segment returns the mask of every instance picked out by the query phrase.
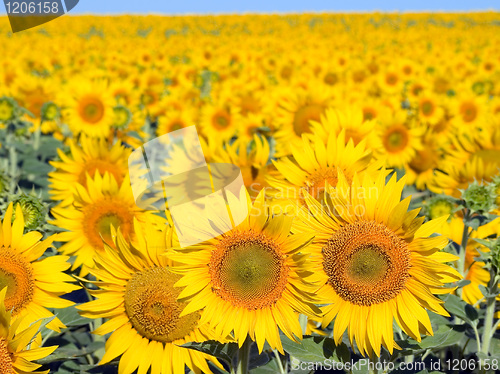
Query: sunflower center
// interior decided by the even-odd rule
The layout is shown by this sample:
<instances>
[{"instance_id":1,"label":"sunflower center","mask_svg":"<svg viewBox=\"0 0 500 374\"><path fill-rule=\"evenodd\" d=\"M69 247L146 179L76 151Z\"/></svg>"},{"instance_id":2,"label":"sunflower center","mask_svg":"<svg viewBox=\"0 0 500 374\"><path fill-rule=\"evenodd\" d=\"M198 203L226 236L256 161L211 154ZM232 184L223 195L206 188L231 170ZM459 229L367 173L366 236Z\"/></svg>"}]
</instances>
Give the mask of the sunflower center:
<instances>
[{"instance_id":1,"label":"sunflower center","mask_svg":"<svg viewBox=\"0 0 500 374\"><path fill-rule=\"evenodd\" d=\"M219 111L214 115L213 120L213 124L216 129L224 129L228 127L231 123L229 114L225 111Z\"/></svg>"},{"instance_id":2,"label":"sunflower center","mask_svg":"<svg viewBox=\"0 0 500 374\"><path fill-rule=\"evenodd\" d=\"M408 132L402 125L397 127L389 130L386 134L384 138L384 144L387 151L394 153L403 150L407 145L409 140L408 137Z\"/></svg>"},{"instance_id":3,"label":"sunflower center","mask_svg":"<svg viewBox=\"0 0 500 374\"><path fill-rule=\"evenodd\" d=\"M374 246L369 244L365 246L362 246L352 255L351 260L348 265L347 272L352 279L357 282L369 286L383 278L387 272L389 265L389 259Z\"/></svg>"},{"instance_id":4,"label":"sunflower center","mask_svg":"<svg viewBox=\"0 0 500 374\"><path fill-rule=\"evenodd\" d=\"M81 118L86 122L91 124L95 124L99 122L103 118L105 110L104 104L97 98L90 96L86 96L88 97L83 98L79 106L79 113Z\"/></svg>"},{"instance_id":5,"label":"sunflower center","mask_svg":"<svg viewBox=\"0 0 500 374\"><path fill-rule=\"evenodd\" d=\"M398 82L398 77L397 75L393 73L390 73L386 75L386 79L385 80L388 85L393 86Z\"/></svg>"},{"instance_id":6,"label":"sunflower center","mask_svg":"<svg viewBox=\"0 0 500 374\"><path fill-rule=\"evenodd\" d=\"M412 169L418 173L421 173L426 171L434 167L435 162L434 161L432 151L426 150L420 150L422 151L417 151L416 155L412 160L409 165Z\"/></svg>"},{"instance_id":7,"label":"sunflower center","mask_svg":"<svg viewBox=\"0 0 500 374\"><path fill-rule=\"evenodd\" d=\"M325 109L323 105L317 104L310 104L301 107L297 110L294 116L293 125L294 130L296 135L300 136L304 133L309 133L310 131L309 121L320 121L320 118L323 113Z\"/></svg>"},{"instance_id":8,"label":"sunflower center","mask_svg":"<svg viewBox=\"0 0 500 374\"><path fill-rule=\"evenodd\" d=\"M87 181L86 174L88 173L91 178L94 178L97 170L102 177L106 172L113 175L117 183L121 184L123 178L119 168L115 165L105 160L94 159L86 162L80 173L78 177L78 183L86 187L87 186L86 181Z\"/></svg>"},{"instance_id":9,"label":"sunflower center","mask_svg":"<svg viewBox=\"0 0 500 374\"><path fill-rule=\"evenodd\" d=\"M421 103L421 109L422 113L426 116L429 116L433 114L434 110L434 104L430 101L426 100Z\"/></svg>"},{"instance_id":10,"label":"sunflower center","mask_svg":"<svg viewBox=\"0 0 500 374\"><path fill-rule=\"evenodd\" d=\"M10 352L9 352L6 340L4 338L0 338L0 374L14 374L12 359Z\"/></svg>"},{"instance_id":11,"label":"sunflower center","mask_svg":"<svg viewBox=\"0 0 500 374\"><path fill-rule=\"evenodd\" d=\"M406 280L409 276L410 260L410 253L406 242L384 225L373 221L361 221L344 226L334 234L323 248L323 268L328 277L328 282L341 298L354 304L367 306L384 302L396 297L404 288Z\"/></svg>"},{"instance_id":12,"label":"sunflower center","mask_svg":"<svg viewBox=\"0 0 500 374\"><path fill-rule=\"evenodd\" d=\"M176 301L181 289L173 287L181 276L172 273L166 268L155 267L135 274L127 283L124 299L126 312L134 329L144 337L153 340L167 343L184 338L196 328L200 316L198 312L179 317L186 304Z\"/></svg>"},{"instance_id":13,"label":"sunflower center","mask_svg":"<svg viewBox=\"0 0 500 374\"><path fill-rule=\"evenodd\" d=\"M181 129L185 127L184 123L180 120L174 120L170 125L170 132L173 131L175 131Z\"/></svg>"},{"instance_id":14,"label":"sunflower center","mask_svg":"<svg viewBox=\"0 0 500 374\"><path fill-rule=\"evenodd\" d=\"M125 237L129 235L132 229L133 219L133 214L123 200L112 197L108 197L84 208L84 221L83 230L91 245L96 249L103 249L103 243L101 237L109 243L111 242L110 226L112 223L115 228L120 228Z\"/></svg>"},{"instance_id":15,"label":"sunflower center","mask_svg":"<svg viewBox=\"0 0 500 374\"><path fill-rule=\"evenodd\" d=\"M274 304L279 299L287 284L288 274L288 268L277 244L271 239L262 234L251 231L239 232L220 241L212 255L209 266L209 270L213 285L214 292L224 300L229 301L234 307L243 307L249 310L261 309Z\"/></svg>"},{"instance_id":16,"label":"sunflower center","mask_svg":"<svg viewBox=\"0 0 500 374\"><path fill-rule=\"evenodd\" d=\"M314 199L320 200L323 196L325 188L325 182L328 182L329 186L336 187L338 180L338 172L336 166L331 166L330 168L317 170L313 173L312 173L307 182L307 191Z\"/></svg>"},{"instance_id":17,"label":"sunflower center","mask_svg":"<svg viewBox=\"0 0 500 374\"><path fill-rule=\"evenodd\" d=\"M33 270L30 263L25 260L22 256L9 248L1 247L0 254L0 290L7 287L7 291L5 301L6 310L12 310L12 314L15 315L26 307L33 299L34 287L34 281Z\"/></svg>"},{"instance_id":18,"label":"sunflower center","mask_svg":"<svg viewBox=\"0 0 500 374\"><path fill-rule=\"evenodd\" d=\"M460 112L462 116L463 121L468 123L473 121L477 118L478 111L476 107L473 103L467 102L463 103L460 107Z\"/></svg>"},{"instance_id":19,"label":"sunflower center","mask_svg":"<svg viewBox=\"0 0 500 374\"><path fill-rule=\"evenodd\" d=\"M367 107L363 108L363 121L367 121L376 118L377 114L375 109L370 107Z\"/></svg>"}]
</instances>

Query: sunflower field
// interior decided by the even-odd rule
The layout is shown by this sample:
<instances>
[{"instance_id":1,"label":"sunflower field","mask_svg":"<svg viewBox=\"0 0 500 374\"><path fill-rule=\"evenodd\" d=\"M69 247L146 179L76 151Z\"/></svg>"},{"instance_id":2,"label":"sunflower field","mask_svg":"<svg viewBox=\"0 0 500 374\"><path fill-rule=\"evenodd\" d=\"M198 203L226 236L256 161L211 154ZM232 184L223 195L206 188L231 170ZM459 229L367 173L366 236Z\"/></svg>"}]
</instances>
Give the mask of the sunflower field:
<instances>
[{"instance_id":1,"label":"sunflower field","mask_svg":"<svg viewBox=\"0 0 500 374\"><path fill-rule=\"evenodd\" d=\"M37 28L13 34L5 16L0 27L0 374L53 373L185 373L278 374L293 373L492 373L500 371L500 101L500 13L401 13L190 16L65 16ZM137 203L129 163L134 151L169 133L195 127L204 158L209 165L232 164L240 171L244 187L234 193L226 191L223 196L248 212L224 227L220 215L207 212L208 225L218 234L185 246L168 207L152 209ZM191 149L181 145L187 157L174 156L170 166L183 168ZM199 217L190 217L194 229L203 230Z\"/></svg>"}]
</instances>

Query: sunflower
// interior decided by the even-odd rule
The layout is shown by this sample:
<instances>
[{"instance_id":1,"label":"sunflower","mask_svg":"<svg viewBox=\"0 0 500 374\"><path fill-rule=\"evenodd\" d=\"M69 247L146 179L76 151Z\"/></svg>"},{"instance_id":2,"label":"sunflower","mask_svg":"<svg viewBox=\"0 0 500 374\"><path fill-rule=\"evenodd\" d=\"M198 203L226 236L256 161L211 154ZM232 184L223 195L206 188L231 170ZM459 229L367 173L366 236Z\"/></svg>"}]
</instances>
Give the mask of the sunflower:
<instances>
[{"instance_id":1,"label":"sunflower","mask_svg":"<svg viewBox=\"0 0 500 374\"><path fill-rule=\"evenodd\" d=\"M419 121L432 126L436 125L444 118L445 112L441 105L437 95L430 93L425 92L421 93L416 102L416 108L418 113Z\"/></svg>"},{"instance_id":2,"label":"sunflower","mask_svg":"<svg viewBox=\"0 0 500 374\"><path fill-rule=\"evenodd\" d=\"M479 250L485 252L489 250L484 246L475 241L475 238L484 239L496 233L498 229L499 220L497 219L485 225L481 226L477 230L469 232L469 239L467 243L465 257L464 267L465 279L471 281L461 289L461 298L468 303L479 307L478 302L484 298L480 286L487 287L490 277L490 273L485 267L485 263L478 260L479 254ZM454 216L450 221L445 221L439 231L442 235L446 236L459 246L461 245L464 229L464 223L462 218Z\"/></svg>"},{"instance_id":3,"label":"sunflower","mask_svg":"<svg viewBox=\"0 0 500 374\"><path fill-rule=\"evenodd\" d=\"M405 170L408 184L414 184L419 189L425 189L428 183L432 182L434 178L434 169L438 166L440 158L440 151L439 146L436 141L431 135L431 133L427 133L423 139L423 143L426 146L421 149L417 150L414 156L405 167Z\"/></svg>"},{"instance_id":4,"label":"sunflower","mask_svg":"<svg viewBox=\"0 0 500 374\"><path fill-rule=\"evenodd\" d=\"M12 202L6 210L0 235L0 288L8 287L5 299L5 305L15 319L21 319L20 324L21 329L28 327L31 323L43 318L50 318L54 315L45 308L63 308L73 305L70 301L62 299L58 296L74 291L80 287L67 283L73 281L72 277L63 272L70 267L67 256L52 256L41 259L40 258L55 239L55 235L41 241L42 234L34 230L24 235L24 218L21 208L18 203L15 212L15 218L12 223L14 209ZM66 326L56 317L46 326L56 331Z\"/></svg>"},{"instance_id":5,"label":"sunflower","mask_svg":"<svg viewBox=\"0 0 500 374\"><path fill-rule=\"evenodd\" d=\"M481 130L488 118L488 109L487 98L470 94L465 94L453 101L452 108L454 127L458 133L468 133Z\"/></svg>"},{"instance_id":6,"label":"sunflower","mask_svg":"<svg viewBox=\"0 0 500 374\"><path fill-rule=\"evenodd\" d=\"M365 138L369 148L374 149L381 147L380 141L375 135L375 131L376 122L365 117L366 114L363 109L356 107L349 107L346 109L337 109L331 108L327 109L319 122L312 121L311 125L313 133L326 141L331 131L337 135L344 129L346 142L352 139L354 145L358 145Z\"/></svg>"},{"instance_id":7,"label":"sunflower","mask_svg":"<svg viewBox=\"0 0 500 374\"><path fill-rule=\"evenodd\" d=\"M201 118L201 122L200 124L202 133L207 137L216 136L224 140L230 140L236 133L238 124L240 120L240 115L237 108L221 104L218 105L206 104L202 110Z\"/></svg>"},{"instance_id":8,"label":"sunflower","mask_svg":"<svg viewBox=\"0 0 500 374\"><path fill-rule=\"evenodd\" d=\"M342 170L349 180L357 173L368 173L374 176L383 164L383 160L374 160L371 151L366 149L366 141L362 140L356 147L351 139L346 143L345 129L337 136L333 131L329 134L326 145L321 137L315 136L310 140L304 136L300 145L292 147L293 158L286 157L273 162L280 175L276 176L268 176L268 183L273 189L270 193L274 198L280 200L284 203L304 201L300 191L304 190L317 199L321 200L326 182L333 186L337 183L338 170Z\"/></svg>"},{"instance_id":9,"label":"sunflower","mask_svg":"<svg viewBox=\"0 0 500 374\"><path fill-rule=\"evenodd\" d=\"M251 197L255 198L262 189L268 187L266 176L277 174L273 166L270 162L270 145L266 138L254 134L253 140L250 144L244 141L238 140L231 144L225 144L225 147L218 147L212 158L213 161L219 163L228 163L236 165L240 168L245 186L248 190Z\"/></svg>"},{"instance_id":10,"label":"sunflower","mask_svg":"<svg viewBox=\"0 0 500 374\"><path fill-rule=\"evenodd\" d=\"M92 137L96 137L103 138L108 136L111 127L114 121L114 113L113 109L115 101L108 89L106 85L103 81L91 82L83 80L74 82L61 100L66 102L66 108L63 112L63 116L74 136L82 133Z\"/></svg>"},{"instance_id":11,"label":"sunflower","mask_svg":"<svg viewBox=\"0 0 500 374\"><path fill-rule=\"evenodd\" d=\"M415 156L417 151L423 148L421 139L424 134L426 128L423 126L411 127L406 117L406 113L402 111L398 111L388 117L381 119L382 124L378 130L378 134L381 140L382 146L379 150L379 155L387 158L387 166L396 167L402 167L411 160Z\"/></svg>"},{"instance_id":12,"label":"sunflower","mask_svg":"<svg viewBox=\"0 0 500 374\"><path fill-rule=\"evenodd\" d=\"M300 144L303 134L309 134L312 132L311 125L311 121L319 122L328 107L331 106L332 100L331 93L327 90L316 90L308 91L297 89L295 94L287 92L284 96L280 98L277 104L277 115L280 126L280 130L274 135L277 142L277 157L289 155L291 150L290 146Z\"/></svg>"},{"instance_id":13,"label":"sunflower","mask_svg":"<svg viewBox=\"0 0 500 374\"><path fill-rule=\"evenodd\" d=\"M187 108L181 110L173 109L168 111L164 114L158 117L157 130L156 129L157 137L186 127L191 126L195 123L195 118L194 111Z\"/></svg>"},{"instance_id":14,"label":"sunflower","mask_svg":"<svg viewBox=\"0 0 500 374\"><path fill-rule=\"evenodd\" d=\"M442 306L442 301L435 297L434 293L448 293L451 289L443 287L445 283L461 279L460 273L442 263L457 260L456 256L439 251L449 242L444 236L429 237L442 222L443 218L422 224L424 217L417 218L419 210L407 211L411 198L399 201L404 185L404 178L397 182L395 174L386 185L386 173L380 172L374 181L367 172L362 178L355 175L350 184L340 171L336 189L330 189L325 196L323 205L305 192L306 206L299 211L299 219L293 229L293 233L312 232L316 235L312 245L308 247L314 268L315 279L323 286L317 292L322 301L331 305L324 307L323 328L335 319L333 333L335 341L339 344L346 328L352 347L355 341L361 355L380 355L381 344L391 353L398 347L393 338L393 319L403 331L417 341L421 340L421 333L432 335L432 328L426 309L445 316L449 315Z\"/></svg>"},{"instance_id":15,"label":"sunflower","mask_svg":"<svg viewBox=\"0 0 500 374\"><path fill-rule=\"evenodd\" d=\"M144 232L144 236L136 235L137 242L128 242L120 229L113 236L114 248L106 244L104 250L95 255L95 268L89 271L98 281L94 282L101 290L89 292L98 299L79 306L80 314L87 318L105 318L109 319L93 333L103 335L112 333L106 342L105 353L100 362L104 364L121 355L118 372L124 374L130 374L138 368L139 373L146 373L151 367L151 373L184 373L185 365L197 373L211 373L207 361L222 369L221 365L211 356L180 346L189 342L200 342L220 338L206 325L201 325L199 312L184 313L187 304L176 300L182 290L173 286L181 277L171 271L171 262L163 254L170 249L166 242L172 242L167 238L173 233L169 227L162 232L157 230L149 223L140 229L138 220L133 220L137 233Z\"/></svg>"},{"instance_id":16,"label":"sunflower","mask_svg":"<svg viewBox=\"0 0 500 374\"><path fill-rule=\"evenodd\" d=\"M147 216L156 217L155 221L158 225L162 219L158 216L154 216L152 211L145 211L137 207L132 192L128 175L124 180L120 187L114 177L107 172L102 177L97 170L93 179L87 175L86 187L79 183L75 184L74 204L70 206L65 207L57 206L50 211L56 219L50 223L69 231L60 233L58 240L66 243L59 248L62 253L76 256L72 269L75 269L82 265L81 275L85 275L94 264L94 257L96 253L103 251L103 241L111 241L110 226L120 227L125 236L133 235L133 219L136 218L140 221L144 221Z\"/></svg>"},{"instance_id":17,"label":"sunflower","mask_svg":"<svg viewBox=\"0 0 500 374\"><path fill-rule=\"evenodd\" d=\"M273 348L283 353L278 327L288 338L295 340L303 338L298 313L317 319L319 310L314 304L313 292L317 287L309 281L308 263L305 256L298 252L310 243L312 237L309 233L290 236L289 233L294 217L284 215L272 216L264 199L264 193L260 193L252 206L248 199L248 209L250 213L240 225L228 230L223 229L217 222L212 223L224 233L217 237L194 246L176 250L169 258L183 264L174 268L184 276L175 285L185 287L178 297L189 302L180 316L203 309L200 323L209 323L223 337L233 331L240 348L248 337L257 342L258 350L262 351L265 341ZM244 195L240 195L240 202L247 200Z\"/></svg>"},{"instance_id":18,"label":"sunflower","mask_svg":"<svg viewBox=\"0 0 500 374\"><path fill-rule=\"evenodd\" d=\"M80 146L73 141L70 141L70 153L68 156L58 148L58 154L61 161L51 161L50 164L57 169L48 174L50 184L52 199L61 201L61 206L67 206L73 203L73 195L75 191L75 185L78 183L86 187L87 175L93 178L97 172L102 175L107 172L111 174L119 186L123 181L128 169L128 158L130 154L130 150L126 148L119 142L111 145L102 139L95 139L89 138L84 135L80 137Z\"/></svg>"},{"instance_id":19,"label":"sunflower","mask_svg":"<svg viewBox=\"0 0 500 374\"><path fill-rule=\"evenodd\" d=\"M38 332L41 326L42 320L21 331L16 324L10 325L11 319L11 313L6 311L6 306L4 303L6 297L7 289L5 286L0 292L0 373L5 374L23 374L32 372L48 374L49 370L42 372L41 371L35 372L42 366L31 361L38 360L47 356L54 352L58 346L46 347L39 347L38 341ZM30 348L26 347L31 344Z\"/></svg>"},{"instance_id":20,"label":"sunflower","mask_svg":"<svg viewBox=\"0 0 500 374\"><path fill-rule=\"evenodd\" d=\"M465 190L469 184L475 181L481 182L483 181L490 182L494 176L499 174L498 170L499 166L495 163L489 162L484 162L482 158L478 157L472 157L464 163L456 159L446 159L442 161L442 166L441 170L436 170L433 181L428 184L428 188L435 193L443 193L458 198L462 195L460 189Z\"/></svg>"}]
</instances>

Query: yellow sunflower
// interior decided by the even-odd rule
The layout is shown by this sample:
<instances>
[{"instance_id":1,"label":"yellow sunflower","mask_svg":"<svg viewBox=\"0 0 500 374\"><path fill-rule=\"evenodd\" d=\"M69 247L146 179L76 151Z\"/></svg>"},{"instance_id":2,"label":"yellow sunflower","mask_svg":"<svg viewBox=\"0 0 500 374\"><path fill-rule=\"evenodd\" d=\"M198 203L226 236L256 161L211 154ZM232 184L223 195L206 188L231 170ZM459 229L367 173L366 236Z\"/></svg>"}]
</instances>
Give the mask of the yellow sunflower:
<instances>
[{"instance_id":1,"label":"yellow sunflower","mask_svg":"<svg viewBox=\"0 0 500 374\"><path fill-rule=\"evenodd\" d=\"M73 281L72 277L63 272L70 267L67 256L50 256L40 260L40 258L56 238L55 234L41 242L42 234L35 230L23 235L24 227L24 219L20 205L16 205L15 216L13 222L13 204L11 203L6 210L0 232L0 288L6 287L5 305L15 319L23 319L18 323L21 329L27 328L30 324L42 318L50 318L54 315L45 308L64 308L74 304L69 301L58 297L78 289L78 286L67 283ZM46 326L56 331L65 327L59 319L55 318Z\"/></svg>"},{"instance_id":2,"label":"yellow sunflower","mask_svg":"<svg viewBox=\"0 0 500 374\"><path fill-rule=\"evenodd\" d=\"M35 371L42 366L31 361L38 360L47 356L54 352L58 346L46 347L39 347L39 337L38 332L40 328L42 320L21 331L18 327L17 323L10 324L11 320L11 313L6 311L6 306L4 303L6 297L7 289L5 286L0 292L0 373L5 374L22 374L34 372L48 374L49 371Z\"/></svg>"},{"instance_id":3,"label":"yellow sunflower","mask_svg":"<svg viewBox=\"0 0 500 374\"><path fill-rule=\"evenodd\" d=\"M262 351L265 341L273 348L283 352L278 328L288 337L296 341L303 337L298 312L317 319L319 310L314 304L315 299L313 293L317 287L309 281L308 263L305 256L298 252L310 243L312 235L308 233L289 236L293 217L284 215L272 216L261 192L252 206L248 199L249 216L238 226L215 238L194 246L176 250L170 257L174 261L185 264L174 268L184 276L175 285L186 288L179 295L180 300L189 302L180 316L203 309L200 323L210 323L220 335L225 336L233 331L240 348L248 337L257 343L258 349ZM241 195L239 201L246 201L245 196Z\"/></svg>"},{"instance_id":4,"label":"yellow sunflower","mask_svg":"<svg viewBox=\"0 0 500 374\"><path fill-rule=\"evenodd\" d=\"M405 170L407 178L407 184L414 184L417 188L422 190L426 188L427 184L431 183L434 178L434 169L438 166L441 153L438 145L436 141L432 136L431 133L427 133L423 139L423 143L426 146L421 149L417 150L415 154L405 167Z\"/></svg>"},{"instance_id":5,"label":"yellow sunflower","mask_svg":"<svg viewBox=\"0 0 500 374\"><path fill-rule=\"evenodd\" d=\"M75 191L75 185L78 183L86 187L87 174L93 179L97 171L102 175L107 172L111 174L120 186L128 170L128 158L130 154L130 150L126 148L119 142L111 145L102 139L95 139L89 138L84 135L80 137L80 146L71 140L70 145L70 153L68 156L58 148L58 154L61 161L51 161L50 164L57 169L48 174L50 184L52 199L61 201L61 206L67 206L73 203L73 195Z\"/></svg>"},{"instance_id":6,"label":"yellow sunflower","mask_svg":"<svg viewBox=\"0 0 500 374\"><path fill-rule=\"evenodd\" d=\"M331 94L328 90L315 90L307 91L297 88L296 92L292 93L288 92L279 99L276 110L280 129L276 132L275 136L277 143L277 157L289 155L291 150L290 146L300 144L303 134L308 134L312 132L311 125L311 121L319 122L328 107L331 106L333 100Z\"/></svg>"},{"instance_id":7,"label":"yellow sunflower","mask_svg":"<svg viewBox=\"0 0 500 374\"><path fill-rule=\"evenodd\" d=\"M71 84L65 95L61 100L66 103L66 107L63 112L63 118L68 125L74 136L83 133L91 137L96 137L103 138L108 136L111 127L114 121L114 112L115 100L109 91L106 84L102 81L91 82L86 80L78 80Z\"/></svg>"},{"instance_id":8,"label":"yellow sunflower","mask_svg":"<svg viewBox=\"0 0 500 374\"><path fill-rule=\"evenodd\" d=\"M213 156L212 161L220 163L228 163L236 165L240 168L245 185L251 197L255 198L262 189L269 186L265 178L271 174L276 174L274 167L270 162L270 147L266 138L254 134L253 141L249 144L244 141L237 140L232 144L225 144L225 147L220 146L216 150Z\"/></svg>"},{"instance_id":9,"label":"yellow sunflower","mask_svg":"<svg viewBox=\"0 0 500 374\"><path fill-rule=\"evenodd\" d=\"M236 133L238 124L240 120L240 115L237 108L220 103L219 105L207 104L203 107L201 117L201 122L200 124L202 133L207 137L215 136L225 140L231 139Z\"/></svg>"},{"instance_id":10,"label":"yellow sunflower","mask_svg":"<svg viewBox=\"0 0 500 374\"><path fill-rule=\"evenodd\" d=\"M499 167L496 163L484 162L482 158L476 157L472 157L464 163L456 159L446 159L441 162L442 166L440 170L436 170L433 181L428 184L428 188L435 193L444 193L451 196L459 198L461 195L460 189L465 190L469 184L475 181L481 182L483 181L490 182L494 176L499 174Z\"/></svg>"},{"instance_id":11,"label":"yellow sunflower","mask_svg":"<svg viewBox=\"0 0 500 374\"><path fill-rule=\"evenodd\" d=\"M387 166L394 167L402 167L414 157L417 151L423 148L421 139L425 131L425 126L411 127L407 122L406 113L402 111L398 111L388 117L381 119L382 124L378 132L382 145L378 153L382 156L386 157Z\"/></svg>"},{"instance_id":12,"label":"yellow sunflower","mask_svg":"<svg viewBox=\"0 0 500 374\"><path fill-rule=\"evenodd\" d=\"M327 326L335 318L333 334L336 342L340 343L346 328L352 347L355 341L361 355L380 355L381 344L392 353L394 348L398 348L393 337L393 319L403 331L417 341L421 340L421 333L432 336L432 328L426 309L445 316L449 315L434 294L451 292L443 285L461 279L460 274L443 262L454 261L459 257L439 251L449 242L445 236L429 237L442 222L443 218L431 221L422 225L424 218L417 218L419 210L407 211L411 198L399 201L404 185L404 178L398 181L394 175L386 185L386 174L381 172L374 181L367 172L362 178L355 175L351 183L339 172L337 187L326 194L323 205L306 192L307 210L304 206L299 213L299 219L293 229L293 233L312 232L316 235L312 245L306 249L311 253L315 276L322 286L317 292L323 303L331 304L323 308L323 326Z\"/></svg>"},{"instance_id":13,"label":"yellow sunflower","mask_svg":"<svg viewBox=\"0 0 500 374\"><path fill-rule=\"evenodd\" d=\"M484 268L485 263L478 260L479 254L478 249L484 252L489 250L474 240L475 238L484 239L497 232L500 221L497 219L485 225L481 226L475 231L470 230L469 237L466 248L464 267L463 271L465 275L465 279L471 281L461 289L461 296L463 300L470 304L479 307L478 302L484 298L479 286L487 287L490 278L490 274L488 270ZM463 218L455 216L449 221L445 221L439 231L443 235L449 238L459 246L461 245L464 228Z\"/></svg>"},{"instance_id":14,"label":"yellow sunflower","mask_svg":"<svg viewBox=\"0 0 500 374\"><path fill-rule=\"evenodd\" d=\"M184 373L185 365L197 373L211 373L207 361L222 369L221 364L211 356L179 346L189 342L201 342L218 338L208 326L200 324L200 312L184 313L187 304L177 301L181 289L173 286L181 277L172 272L170 267L171 263L164 254L170 249L167 243L173 231L169 228L162 232L157 230L149 223L140 229L138 220L133 220L137 233L144 232L145 236L137 235L135 243L129 243L119 229L113 236L113 242L116 249L106 244L105 249L96 255L94 268L89 271L98 281L94 283L101 289L97 291L89 291L98 299L79 306L81 315L88 318L105 318L109 319L93 333L103 335L112 333L106 342L105 353L99 364L104 364L121 355L118 372L122 374L130 374L138 368L138 373L146 373L151 368L151 374Z\"/></svg>"},{"instance_id":15,"label":"yellow sunflower","mask_svg":"<svg viewBox=\"0 0 500 374\"><path fill-rule=\"evenodd\" d=\"M96 253L103 251L103 240L111 242L110 226L120 227L125 236L133 235L133 219L136 218L140 221L144 221L147 216L156 217L154 222L159 224L162 219L158 216L154 216L154 211L145 211L137 207L132 192L128 175L124 180L120 187L113 176L107 172L102 177L97 170L93 179L87 175L86 186L75 184L75 192L73 205L65 207L60 206L53 208L51 212L55 218L51 223L68 231L59 234L58 241L65 242L59 249L62 253L76 256L72 269L75 269L82 265L81 275L85 275L94 264L94 257Z\"/></svg>"},{"instance_id":16,"label":"yellow sunflower","mask_svg":"<svg viewBox=\"0 0 500 374\"><path fill-rule=\"evenodd\" d=\"M293 158L286 157L273 162L281 176L268 176L268 183L274 189L268 193L284 204L293 203L286 210L295 206L294 202L304 201L300 190L304 190L317 199L322 199L326 181L333 187L337 182L338 170L342 170L347 179L351 180L355 173L368 173L374 176L383 164L383 160L374 160L371 150L366 149L366 141L362 140L356 147L351 139L346 143L345 130L341 130L338 136L333 132L329 134L326 145L321 137L315 136L310 140L304 136L300 145L291 147Z\"/></svg>"},{"instance_id":17,"label":"yellow sunflower","mask_svg":"<svg viewBox=\"0 0 500 374\"><path fill-rule=\"evenodd\" d=\"M324 115L321 116L321 122L316 122L312 121L311 125L313 133L326 141L331 131L337 135L344 129L346 142L352 139L354 145L358 145L363 139L366 139L367 145L370 149L375 149L381 147L379 139L375 134L375 127L377 123L373 120L364 118L366 114L364 111L365 108L361 109L357 107L349 107L346 109L338 109L330 108L326 110Z\"/></svg>"}]
</instances>

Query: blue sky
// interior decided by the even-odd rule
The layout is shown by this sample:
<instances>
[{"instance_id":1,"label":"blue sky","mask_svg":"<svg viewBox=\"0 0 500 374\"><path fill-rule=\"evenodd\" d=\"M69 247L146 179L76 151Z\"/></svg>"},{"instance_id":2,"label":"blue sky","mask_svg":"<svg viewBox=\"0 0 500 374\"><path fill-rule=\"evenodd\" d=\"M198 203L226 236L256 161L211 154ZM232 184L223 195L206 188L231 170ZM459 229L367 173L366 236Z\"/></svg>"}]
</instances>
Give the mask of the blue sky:
<instances>
[{"instance_id":1,"label":"blue sky","mask_svg":"<svg viewBox=\"0 0 500 374\"><path fill-rule=\"evenodd\" d=\"M253 12L281 12L334 11L338 12L347 11L409 11L413 10L418 11L448 11L457 10L462 11L496 9L500 9L498 0L455 1L449 0L387 0L383 1L353 0L340 1L336 0L308 0L304 1L290 0L277 0L271 1L267 0L240 1L236 0L79 0L79 4L73 9L72 14L122 14L127 13L146 14L153 13L174 14L197 13L230 13ZM5 14L5 9L0 4L0 14Z\"/></svg>"},{"instance_id":2,"label":"blue sky","mask_svg":"<svg viewBox=\"0 0 500 374\"><path fill-rule=\"evenodd\" d=\"M485 0L466 1L434 0L388 0L384 1L350 0L345 1L333 0L308 0L304 1L288 0L267 1L263 0L246 1L236 0L80 0L73 13L98 13L111 14L134 13L167 13L171 14L188 13L223 13L246 12L267 12L320 11L324 10L335 11L369 11L380 10L385 11L404 10L457 10L500 9L499 0Z\"/></svg>"}]
</instances>

